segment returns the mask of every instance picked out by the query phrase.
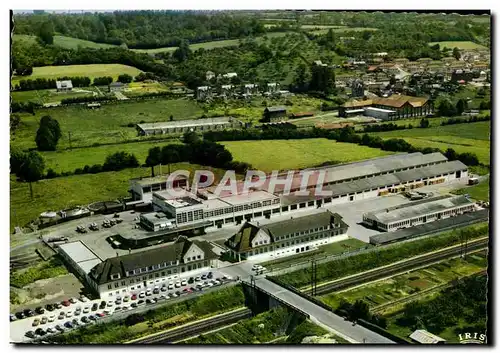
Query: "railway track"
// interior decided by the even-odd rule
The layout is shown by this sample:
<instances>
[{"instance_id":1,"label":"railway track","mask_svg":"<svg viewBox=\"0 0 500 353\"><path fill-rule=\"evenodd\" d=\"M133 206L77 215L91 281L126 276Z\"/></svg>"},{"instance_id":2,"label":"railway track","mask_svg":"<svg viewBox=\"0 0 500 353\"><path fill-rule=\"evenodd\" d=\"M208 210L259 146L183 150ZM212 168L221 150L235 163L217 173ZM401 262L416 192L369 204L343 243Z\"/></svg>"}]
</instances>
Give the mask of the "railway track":
<instances>
[{"instance_id":1,"label":"railway track","mask_svg":"<svg viewBox=\"0 0 500 353\"><path fill-rule=\"evenodd\" d=\"M376 270L367 273L363 273L350 277L349 278L317 287L317 295L319 296L348 288L352 286L391 276L400 273L408 271L418 266L425 266L460 254L461 250L460 244L458 246L418 257L419 258L410 259L403 263L398 263ZM467 251L469 252L487 247L488 245L488 238L472 241L468 244Z\"/></svg>"},{"instance_id":2,"label":"railway track","mask_svg":"<svg viewBox=\"0 0 500 353\"><path fill-rule=\"evenodd\" d=\"M207 331L211 330L251 317L252 313L250 309L246 308L240 310L212 318L174 329L168 331L157 335L153 337L150 337L133 342L133 344L165 344L170 343L194 336Z\"/></svg>"},{"instance_id":3,"label":"railway track","mask_svg":"<svg viewBox=\"0 0 500 353\"><path fill-rule=\"evenodd\" d=\"M461 247L459 245L454 247L418 257L419 258L410 259L403 263L392 264L383 268L366 273L359 274L333 283L326 284L317 288L317 296L322 295L337 291L368 282L411 270L417 267L428 265L448 258L458 256L461 252ZM133 344L164 344L171 343L191 337L238 321L252 316L251 310L247 308L239 310L202 321L189 324L185 326L173 329L155 336L142 339L133 342ZM471 241L468 245L467 250L469 253L474 251L483 249L488 246L488 238Z\"/></svg>"}]
</instances>

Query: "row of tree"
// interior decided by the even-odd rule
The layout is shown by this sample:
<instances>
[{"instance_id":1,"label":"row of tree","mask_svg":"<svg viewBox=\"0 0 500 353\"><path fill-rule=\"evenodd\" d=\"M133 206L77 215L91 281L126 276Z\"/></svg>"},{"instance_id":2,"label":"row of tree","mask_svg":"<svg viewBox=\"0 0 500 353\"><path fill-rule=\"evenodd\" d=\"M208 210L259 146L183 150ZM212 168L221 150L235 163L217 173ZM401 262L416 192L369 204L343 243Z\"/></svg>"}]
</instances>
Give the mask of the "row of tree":
<instances>
[{"instance_id":1,"label":"row of tree","mask_svg":"<svg viewBox=\"0 0 500 353\"><path fill-rule=\"evenodd\" d=\"M468 118L451 118L446 120L442 122L441 123L442 126L467 123L472 123L484 121L490 121L491 119L490 115L486 115L484 116L475 116Z\"/></svg>"}]
</instances>

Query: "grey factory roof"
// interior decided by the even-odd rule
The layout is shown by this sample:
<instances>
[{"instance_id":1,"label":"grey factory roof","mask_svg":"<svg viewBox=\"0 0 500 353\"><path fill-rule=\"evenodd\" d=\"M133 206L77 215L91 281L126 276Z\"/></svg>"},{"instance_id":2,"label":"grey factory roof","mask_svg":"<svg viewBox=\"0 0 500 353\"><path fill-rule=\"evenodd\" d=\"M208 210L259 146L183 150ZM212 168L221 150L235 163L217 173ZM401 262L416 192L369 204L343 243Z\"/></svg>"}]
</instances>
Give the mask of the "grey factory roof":
<instances>
[{"instance_id":1,"label":"grey factory roof","mask_svg":"<svg viewBox=\"0 0 500 353\"><path fill-rule=\"evenodd\" d=\"M424 200L418 203L411 203L399 206L395 208L387 210L386 209L368 213L364 216L384 224L401 221L401 220L410 219L451 209L461 206L474 204L464 196L449 196L447 197L440 197Z\"/></svg>"},{"instance_id":2,"label":"grey factory roof","mask_svg":"<svg viewBox=\"0 0 500 353\"><path fill-rule=\"evenodd\" d=\"M358 192L369 191L373 189L395 185L403 183L450 173L455 171L468 169L461 161L452 161L434 165L403 171L355 180L348 182L324 186L321 190L331 190L334 197ZM292 194L285 196L281 196L281 205L285 206L287 205L319 199L325 197L313 196L299 196Z\"/></svg>"},{"instance_id":3,"label":"grey factory roof","mask_svg":"<svg viewBox=\"0 0 500 353\"><path fill-rule=\"evenodd\" d=\"M94 267L103 261L81 241L76 241L69 243L61 244L59 247L61 251L65 253L67 257L71 258L76 264L83 272L88 274L91 270Z\"/></svg>"},{"instance_id":4,"label":"grey factory roof","mask_svg":"<svg viewBox=\"0 0 500 353\"><path fill-rule=\"evenodd\" d=\"M453 217L439 220L391 232L386 232L379 234L370 237L370 244L379 245L389 243L396 241L418 237L438 232L457 227L461 225L466 225L488 220L489 216L489 210L485 209L474 212L467 213Z\"/></svg>"},{"instance_id":5,"label":"grey factory roof","mask_svg":"<svg viewBox=\"0 0 500 353\"><path fill-rule=\"evenodd\" d=\"M445 342L446 340L425 330L415 330L409 337L415 341L422 344L435 344L441 342Z\"/></svg>"},{"instance_id":6,"label":"grey factory roof","mask_svg":"<svg viewBox=\"0 0 500 353\"><path fill-rule=\"evenodd\" d=\"M169 176L168 174L164 175L158 175L154 177L150 177L140 178L130 179L130 182L138 184L142 186L150 186L154 184L165 183L167 180ZM176 176L175 180L186 179L187 179L187 177L183 175L179 175L177 176Z\"/></svg>"},{"instance_id":7,"label":"grey factory roof","mask_svg":"<svg viewBox=\"0 0 500 353\"><path fill-rule=\"evenodd\" d=\"M222 201L230 205L235 206L242 204L245 204L251 202L258 202L271 199L275 199L278 197L274 195L265 191L259 190L226 197L221 198Z\"/></svg>"},{"instance_id":8,"label":"grey factory roof","mask_svg":"<svg viewBox=\"0 0 500 353\"><path fill-rule=\"evenodd\" d=\"M219 117L215 118L197 119L189 120L185 120L166 122L151 123L137 124L138 128L145 131L147 130L151 130L167 128L185 127L210 125L219 124L230 124L234 118L231 117Z\"/></svg>"},{"instance_id":9,"label":"grey factory roof","mask_svg":"<svg viewBox=\"0 0 500 353\"><path fill-rule=\"evenodd\" d=\"M109 258L92 269L91 275L98 284L103 284L112 281L110 275L119 274L121 278L125 278L127 272L137 269L177 261L181 263L184 255L194 243L205 253L205 259L213 259L218 256L213 252L210 243L198 241L190 241L184 236L180 236L174 244L169 245L145 251L117 257Z\"/></svg>"}]
</instances>

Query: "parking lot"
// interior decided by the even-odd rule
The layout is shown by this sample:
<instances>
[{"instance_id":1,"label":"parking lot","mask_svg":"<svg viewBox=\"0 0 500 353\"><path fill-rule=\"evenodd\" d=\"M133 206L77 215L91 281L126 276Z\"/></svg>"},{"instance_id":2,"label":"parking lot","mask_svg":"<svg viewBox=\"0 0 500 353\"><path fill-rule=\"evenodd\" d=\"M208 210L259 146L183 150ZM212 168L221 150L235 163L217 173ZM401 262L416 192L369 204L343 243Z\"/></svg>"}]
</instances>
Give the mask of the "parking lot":
<instances>
[{"instance_id":1,"label":"parking lot","mask_svg":"<svg viewBox=\"0 0 500 353\"><path fill-rule=\"evenodd\" d=\"M141 291L131 292L113 300L103 299L90 300L85 297L67 299L60 303L53 303L57 306L43 308L43 314L40 308L27 314L32 316L10 322L10 336L12 342L28 342L33 338L40 338L74 329L89 324L123 318L133 313L152 309L181 300L188 299L217 287L236 283L236 278L230 277L214 268L210 273L200 273L193 277L181 279L175 282L165 283L163 287L158 286ZM38 329L44 330L42 335L35 333ZM31 338L25 335L30 331L34 333Z\"/></svg>"}]
</instances>

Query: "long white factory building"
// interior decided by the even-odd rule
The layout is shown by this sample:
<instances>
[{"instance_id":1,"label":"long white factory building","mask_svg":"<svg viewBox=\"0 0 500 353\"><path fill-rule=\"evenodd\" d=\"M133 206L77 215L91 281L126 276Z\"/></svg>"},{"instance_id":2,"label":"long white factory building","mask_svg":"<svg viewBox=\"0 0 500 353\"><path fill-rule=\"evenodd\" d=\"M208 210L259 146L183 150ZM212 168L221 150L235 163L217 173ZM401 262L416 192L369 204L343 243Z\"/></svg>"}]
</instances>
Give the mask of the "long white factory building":
<instances>
[{"instance_id":1,"label":"long white factory building","mask_svg":"<svg viewBox=\"0 0 500 353\"><path fill-rule=\"evenodd\" d=\"M298 196L292 192L299 190L300 182L298 174L292 185L291 193L285 196L278 186L273 193L269 193L266 183L257 190L237 195L217 196L213 193L215 187L199 190L196 195L185 189L183 197L174 196L167 190L152 192L152 202L155 212L141 215L141 223L145 228L156 231L170 227L202 224L217 228L227 225L241 224L246 220L252 220L262 218L271 218L275 215L285 214L304 209L312 209L327 205L339 204L377 197L423 186L459 180L468 181L468 167L459 161L448 161L446 157L440 153L423 154L418 152L410 154L399 154L358 162L314 169L308 185L310 189L316 188L319 172L326 172L322 182L323 190L331 191L331 196Z\"/></svg>"}]
</instances>

